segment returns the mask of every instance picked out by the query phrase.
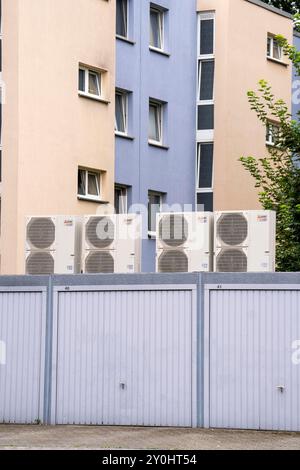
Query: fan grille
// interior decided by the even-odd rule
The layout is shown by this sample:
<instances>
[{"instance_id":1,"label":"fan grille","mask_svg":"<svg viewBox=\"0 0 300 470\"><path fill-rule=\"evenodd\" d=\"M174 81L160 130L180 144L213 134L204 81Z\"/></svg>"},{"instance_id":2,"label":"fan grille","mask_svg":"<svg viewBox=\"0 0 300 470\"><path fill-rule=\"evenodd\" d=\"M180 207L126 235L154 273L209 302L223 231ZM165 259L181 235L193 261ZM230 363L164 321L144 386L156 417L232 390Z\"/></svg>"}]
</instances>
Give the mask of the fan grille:
<instances>
[{"instance_id":1,"label":"fan grille","mask_svg":"<svg viewBox=\"0 0 300 470\"><path fill-rule=\"evenodd\" d=\"M158 261L158 268L159 272L163 273L167 273L188 272L188 258L184 252L177 250L169 250L171 251L166 251L161 254Z\"/></svg>"},{"instance_id":2,"label":"fan grille","mask_svg":"<svg viewBox=\"0 0 300 470\"><path fill-rule=\"evenodd\" d=\"M31 275L47 275L54 274L54 261L53 257L50 253L42 252L37 252L35 253L31 253L26 260L26 274Z\"/></svg>"},{"instance_id":3,"label":"fan grille","mask_svg":"<svg viewBox=\"0 0 300 470\"><path fill-rule=\"evenodd\" d=\"M111 218L107 217L91 217L87 223L86 228L86 239L91 246L99 249L106 248L110 246L114 240L115 227L113 222Z\"/></svg>"},{"instance_id":4,"label":"fan grille","mask_svg":"<svg viewBox=\"0 0 300 470\"><path fill-rule=\"evenodd\" d=\"M164 242L168 246L173 247L177 247L183 245L187 241L188 237L188 223L183 215L176 214L166 215L167 216L162 217L159 223L159 236L160 240Z\"/></svg>"},{"instance_id":5,"label":"fan grille","mask_svg":"<svg viewBox=\"0 0 300 470\"><path fill-rule=\"evenodd\" d=\"M220 240L225 244L231 246L241 245L246 239L248 235L248 223L246 218L242 214L236 213L228 213L221 216L217 223L217 233Z\"/></svg>"},{"instance_id":6,"label":"fan grille","mask_svg":"<svg viewBox=\"0 0 300 470\"><path fill-rule=\"evenodd\" d=\"M27 240L31 245L33 247L39 249L46 249L50 247L54 243L55 239L55 225L53 221L49 218L42 218L39 217L31 219L27 226Z\"/></svg>"},{"instance_id":7,"label":"fan grille","mask_svg":"<svg viewBox=\"0 0 300 470\"><path fill-rule=\"evenodd\" d=\"M91 252L87 257L85 261L85 272L90 274L97 273L114 273L114 259L110 252Z\"/></svg>"},{"instance_id":8,"label":"fan grille","mask_svg":"<svg viewBox=\"0 0 300 470\"><path fill-rule=\"evenodd\" d=\"M247 272L247 256L242 250L238 249L226 249L221 251L217 258L217 272Z\"/></svg>"}]
</instances>

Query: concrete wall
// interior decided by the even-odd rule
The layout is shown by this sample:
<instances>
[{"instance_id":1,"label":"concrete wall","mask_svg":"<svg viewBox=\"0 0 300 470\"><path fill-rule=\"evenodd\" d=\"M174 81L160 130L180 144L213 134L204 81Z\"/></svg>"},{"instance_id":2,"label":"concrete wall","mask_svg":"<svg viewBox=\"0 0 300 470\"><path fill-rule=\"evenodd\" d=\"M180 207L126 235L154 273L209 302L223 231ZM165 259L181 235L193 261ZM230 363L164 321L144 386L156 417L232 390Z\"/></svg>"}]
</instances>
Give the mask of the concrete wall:
<instances>
[{"instance_id":1,"label":"concrete wall","mask_svg":"<svg viewBox=\"0 0 300 470\"><path fill-rule=\"evenodd\" d=\"M166 24L166 49L170 56L166 56L149 50L149 0L130 1L130 38L135 44L117 40L117 86L132 92L130 99L129 133L135 140L116 137L116 183L130 186L129 203L140 203L147 207L148 189L165 193L164 202L168 204L191 204L194 208L195 196L195 140L196 118L195 102L196 84L196 0L161 0L155 3L168 9ZM169 149L154 148L148 145L148 115L149 97L159 99L167 102L164 143ZM144 213L144 237L142 259L142 271L154 272L155 268L155 240L147 240L147 215Z\"/></svg>"},{"instance_id":2,"label":"concrete wall","mask_svg":"<svg viewBox=\"0 0 300 470\"><path fill-rule=\"evenodd\" d=\"M6 86L6 103L3 109L3 165L1 271L6 274L24 272L24 247L25 219L26 215L83 214L95 213L100 204L77 200L77 176L78 166L104 171L102 199L113 203L114 163L114 133L115 19L115 2L102 0L62 0L58 2L51 0L3 0L2 14L3 20L3 73ZM78 96L78 68L79 62L105 70L104 95L111 103L105 104Z\"/></svg>"},{"instance_id":3,"label":"concrete wall","mask_svg":"<svg viewBox=\"0 0 300 470\"><path fill-rule=\"evenodd\" d=\"M215 115L214 180L214 210L248 210L255 209L260 207L253 179L244 169L238 159L242 156L252 156L262 157L266 155L267 149L265 143L265 129L258 120L254 112L250 108L247 97L247 90L256 90L258 81L263 78L271 84L276 97L281 98L287 103L291 103L291 84L292 69L291 64L283 65L268 60L266 54L268 33L284 35L291 43L293 35L293 24L291 18L281 14L277 10L266 8L264 3L242 0L198 0L198 11L216 11L215 94Z\"/></svg>"}]
</instances>

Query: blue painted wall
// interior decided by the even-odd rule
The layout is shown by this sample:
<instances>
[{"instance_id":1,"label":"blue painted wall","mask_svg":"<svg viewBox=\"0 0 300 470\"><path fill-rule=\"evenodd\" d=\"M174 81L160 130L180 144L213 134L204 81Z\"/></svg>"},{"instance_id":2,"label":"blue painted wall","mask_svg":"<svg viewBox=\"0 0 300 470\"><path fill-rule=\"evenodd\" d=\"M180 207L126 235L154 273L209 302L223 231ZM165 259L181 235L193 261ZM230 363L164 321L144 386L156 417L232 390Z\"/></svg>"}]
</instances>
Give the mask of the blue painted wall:
<instances>
[{"instance_id":1,"label":"blue painted wall","mask_svg":"<svg viewBox=\"0 0 300 470\"><path fill-rule=\"evenodd\" d=\"M117 39L117 72L116 86L132 92L129 98L129 127L128 134L135 139L129 140L116 136L116 183L130 186L128 205L140 203L147 207L148 197L148 190L165 192L164 203L169 204L179 203L195 205L195 166L196 102L196 61L197 27L196 0L155 0L154 3L167 9L165 29L166 50L171 56L166 56L149 50L149 18L150 0L129 0L129 37L134 44ZM165 134L164 143L169 149L154 148L148 145L149 97L158 99L166 102L165 122L164 129ZM144 213L143 231L142 272L155 272L155 241L147 238L147 217Z\"/></svg>"},{"instance_id":2,"label":"blue painted wall","mask_svg":"<svg viewBox=\"0 0 300 470\"><path fill-rule=\"evenodd\" d=\"M294 119L297 119L297 114L300 110L300 77L296 75L295 71L294 69L293 79L292 100L293 111L293 115ZM295 32L294 37L294 44L298 51L300 51L300 34Z\"/></svg>"}]
</instances>

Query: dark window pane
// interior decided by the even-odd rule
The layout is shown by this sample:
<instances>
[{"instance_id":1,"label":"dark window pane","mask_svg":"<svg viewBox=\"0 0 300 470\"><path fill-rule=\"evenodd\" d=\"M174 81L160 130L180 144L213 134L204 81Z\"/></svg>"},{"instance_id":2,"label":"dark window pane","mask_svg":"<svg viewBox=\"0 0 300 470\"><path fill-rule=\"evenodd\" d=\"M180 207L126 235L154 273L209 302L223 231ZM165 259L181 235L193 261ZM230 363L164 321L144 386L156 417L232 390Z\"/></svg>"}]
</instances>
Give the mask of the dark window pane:
<instances>
[{"instance_id":1,"label":"dark window pane","mask_svg":"<svg viewBox=\"0 0 300 470\"><path fill-rule=\"evenodd\" d=\"M198 210L200 211L204 210L205 211L212 212L213 210L213 193L211 192L209 193L198 193L197 196L197 200Z\"/></svg>"},{"instance_id":2,"label":"dark window pane","mask_svg":"<svg viewBox=\"0 0 300 470\"><path fill-rule=\"evenodd\" d=\"M200 94L199 99L202 100L212 100L213 98L214 80L214 61L202 61L199 66L200 80Z\"/></svg>"},{"instance_id":3,"label":"dark window pane","mask_svg":"<svg viewBox=\"0 0 300 470\"><path fill-rule=\"evenodd\" d=\"M159 214L161 207L161 196L158 194L149 193L148 198L148 231L152 231L152 232L156 231L156 216L158 212Z\"/></svg>"},{"instance_id":4,"label":"dark window pane","mask_svg":"<svg viewBox=\"0 0 300 470\"><path fill-rule=\"evenodd\" d=\"M198 130L210 130L214 129L214 105L201 105L203 106L198 106Z\"/></svg>"},{"instance_id":5,"label":"dark window pane","mask_svg":"<svg viewBox=\"0 0 300 470\"><path fill-rule=\"evenodd\" d=\"M200 45L200 53L201 55L212 54L214 53L214 21L215 20L212 19L208 20L201 20Z\"/></svg>"},{"instance_id":6,"label":"dark window pane","mask_svg":"<svg viewBox=\"0 0 300 470\"><path fill-rule=\"evenodd\" d=\"M127 37L127 0L117 0L116 11L116 34L123 37Z\"/></svg>"},{"instance_id":7,"label":"dark window pane","mask_svg":"<svg viewBox=\"0 0 300 470\"><path fill-rule=\"evenodd\" d=\"M207 143L205 144L199 144L198 151L198 169L200 167L198 173L199 177L198 184L198 188L212 188L213 160L213 143Z\"/></svg>"},{"instance_id":8,"label":"dark window pane","mask_svg":"<svg viewBox=\"0 0 300 470\"><path fill-rule=\"evenodd\" d=\"M84 92L85 90L85 71L80 69L79 70L79 91L80 91Z\"/></svg>"},{"instance_id":9,"label":"dark window pane","mask_svg":"<svg viewBox=\"0 0 300 470\"><path fill-rule=\"evenodd\" d=\"M78 170L78 194L83 196L86 195L86 172L83 170Z\"/></svg>"}]
</instances>

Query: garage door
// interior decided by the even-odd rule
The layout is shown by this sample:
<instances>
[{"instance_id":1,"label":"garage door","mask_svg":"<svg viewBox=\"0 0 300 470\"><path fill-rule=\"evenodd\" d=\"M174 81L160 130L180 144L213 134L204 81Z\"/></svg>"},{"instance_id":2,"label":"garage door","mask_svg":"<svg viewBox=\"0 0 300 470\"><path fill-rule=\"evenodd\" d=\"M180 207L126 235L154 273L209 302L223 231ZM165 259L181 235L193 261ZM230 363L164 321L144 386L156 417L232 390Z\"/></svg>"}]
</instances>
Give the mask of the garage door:
<instances>
[{"instance_id":1,"label":"garage door","mask_svg":"<svg viewBox=\"0 0 300 470\"><path fill-rule=\"evenodd\" d=\"M266 290L228 289L224 286L222 290L209 289L206 316L207 341L206 346L206 382L205 405L206 413L205 424L209 427L300 431L300 292L296 290L277 290L271 288Z\"/></svg>"},{"instance_id":2,"label":"garage door","mask_svg":"<svg viewBox=\"0 0 300 470\"><path fill-rule=\"evenodd\" d=\"M9 423L37 423L43 421L44 373L44 362L45 350L44 345L45 337L46 291L29 291L15 290L7 292L0 290L0 422Z\"/></svg>"},{"instance_id":3,"label":"garage door","mask_svg":"<svg viewBox=\"0 0 300 470\"><path fill-rule=\"evenodd\" d=\"M163 288L122 290L57 292L56 301L57 306L55 332L55 338L57 354L56 361L57 370L53 386L55 390L56 400L52 415L52 422L59 424L132 425L157 426L191 426L196 424L195 400L196 372L196 329L195 290L188 288L178 290Z\"/></svg>"}]
</instances>

